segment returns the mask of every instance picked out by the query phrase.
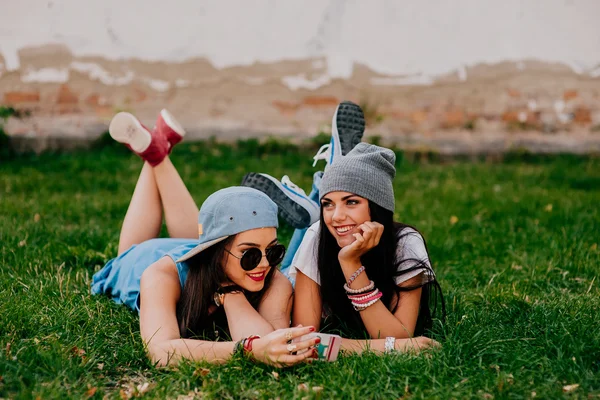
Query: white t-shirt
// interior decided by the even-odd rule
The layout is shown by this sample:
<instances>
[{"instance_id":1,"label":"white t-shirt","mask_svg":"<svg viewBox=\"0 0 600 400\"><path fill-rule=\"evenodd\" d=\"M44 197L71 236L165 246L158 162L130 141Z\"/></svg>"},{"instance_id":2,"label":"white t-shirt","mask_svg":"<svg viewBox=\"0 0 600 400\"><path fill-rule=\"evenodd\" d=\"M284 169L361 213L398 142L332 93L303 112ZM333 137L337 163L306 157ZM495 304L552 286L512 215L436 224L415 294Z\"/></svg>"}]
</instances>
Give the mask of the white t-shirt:
<instances>
[{"instance_id":1,"label":"white t-shirt","mask_svg":"<svg viewBox=\"0 0 600 400\"><path fill-rule=\"evenodd\" d=\"M432 280L434 275L422 236L412 228L404 228L398 234L399 239L398 241L396 255L398 261L410 259L419 260L412 262L399 262L399 271L410 269L421 262L425 263L430 268L421 268L395 277L396 286L422 273L425 282ZM317 244L320 226L320 222L318 221L307 229L304 238L295 255L289 270L289 274L292 280L296 279L297 270L299 270L305 275L320 285L320 280L317 263Z\"/></svg>"}]
</instances>

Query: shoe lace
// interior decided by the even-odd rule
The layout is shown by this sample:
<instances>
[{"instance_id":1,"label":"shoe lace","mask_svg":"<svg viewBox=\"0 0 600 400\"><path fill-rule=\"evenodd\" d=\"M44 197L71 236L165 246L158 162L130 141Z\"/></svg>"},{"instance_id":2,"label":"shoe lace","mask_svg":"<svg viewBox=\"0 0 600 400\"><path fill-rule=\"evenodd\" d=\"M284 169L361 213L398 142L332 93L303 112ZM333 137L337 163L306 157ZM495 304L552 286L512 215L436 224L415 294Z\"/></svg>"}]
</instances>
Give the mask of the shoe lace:
<instances>
[{"instance_id":1,"label":"shoe lace","mask_svg":"<svg viewBox=\"0 0 600 400\"><path fill-rule=\"evenodd\" d=\"M281 180L281 183L296 192L300 193L304 196L306 197L306 195L305 191L292 182L287 175L284 175Z\"/></svg>"},{"instance_id":2,"label":"shoe lace","mask_svg":"<svg viewBox=\"0 0 600 400\"><path fill-rule=\"evenodd\" d=\"M321 160L328 160L330 156L330 143L324 145L323 144L313 158L314 162L313 163L313 167L315 167L318 161Z\"/></svg>"}]
</instances>

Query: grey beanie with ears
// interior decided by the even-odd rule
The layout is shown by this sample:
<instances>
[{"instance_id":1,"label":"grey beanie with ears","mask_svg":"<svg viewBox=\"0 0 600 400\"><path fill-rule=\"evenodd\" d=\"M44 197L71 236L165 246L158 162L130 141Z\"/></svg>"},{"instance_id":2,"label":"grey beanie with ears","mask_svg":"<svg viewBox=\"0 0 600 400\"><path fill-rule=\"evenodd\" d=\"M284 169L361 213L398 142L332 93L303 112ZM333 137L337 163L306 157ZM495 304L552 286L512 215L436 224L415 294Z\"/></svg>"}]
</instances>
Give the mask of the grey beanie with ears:
<instances>
[{"instance_id":1,"label":"grey beanie with ears","mask_svg":"<svg viewBox=\"0 0 600 400\"><path fill-rule=\"evenodd\" d=\"M393 212L395 207L395 200L392 180L396 175L395 164L395 153L389 149L365 143L360 143L345 156L338 156L325 170L319 190L321 200L326 194L335 191L342 191L352 193L367 199L384 208Z\"/></svg>"}]
</instances>

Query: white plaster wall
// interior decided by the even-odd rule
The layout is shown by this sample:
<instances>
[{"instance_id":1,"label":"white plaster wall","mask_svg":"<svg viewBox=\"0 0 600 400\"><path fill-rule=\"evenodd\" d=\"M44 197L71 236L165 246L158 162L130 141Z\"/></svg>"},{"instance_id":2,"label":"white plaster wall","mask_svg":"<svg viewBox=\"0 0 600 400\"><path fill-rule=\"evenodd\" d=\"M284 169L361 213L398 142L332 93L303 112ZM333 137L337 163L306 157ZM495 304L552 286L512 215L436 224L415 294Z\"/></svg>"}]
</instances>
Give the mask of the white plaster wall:
<instances>
[{"instance_id":1,"label":"white plaster wall","mask_svg":"<svg viewBox=\"0 0 600 400\"><path fill-rule=\"evenodd\" d=\"M278 0L25 0L5 1L0 6L0 50L8 70L19 69L18 50L26 46L59 43L67 45L75 55L98 55L113 59L136 58L147 60L179 61L194 57L206 57L217 67L268 61L326 56L329 77L346 77L351 73L353 62L361 62L378 72L397 75L410 74L433 76L483 62L529 59L567 63L576 71L600 75L600 0L308 0L296 1Z\"/></svg>"}]
</instances>

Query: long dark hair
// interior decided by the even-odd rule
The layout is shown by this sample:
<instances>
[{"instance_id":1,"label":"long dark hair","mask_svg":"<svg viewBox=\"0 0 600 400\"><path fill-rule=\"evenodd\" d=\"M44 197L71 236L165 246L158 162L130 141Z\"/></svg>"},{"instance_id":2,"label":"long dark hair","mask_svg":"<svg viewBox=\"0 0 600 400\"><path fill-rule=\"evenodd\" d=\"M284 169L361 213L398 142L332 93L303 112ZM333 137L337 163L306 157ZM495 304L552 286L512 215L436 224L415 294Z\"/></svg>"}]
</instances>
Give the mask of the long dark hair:
<instances>
[{"instance_id":1,"label":"long dark hair","mask_svg":"<svg viewBox=\"0 0 600 400\"><path fill-rule=\"evenodd\" d=\"M400 306L400 293L422 288L419 313L415 329L414 336L422 335L431 330L438 306L438 301L441 302L441 319L445 319L445 306L441 289L427 260L408 258L398 259L397 254L402 254L396 249L404 237L415 234L416 229L408 225L394 222L392 212L370 201L369 205L371 220L385 226L379 244L364 255L361 261L369 278L374 281L375 285L383 294L381 300L393 314ZM317 249L317 260L320 279L320 292L324 311L329 315L327 321L330 328L339 330L346 335L363 338L366 334L366 329L358 312L356 312L348 299L343 286L346 281L337 256L341 248L326 226L321 211L320 230ZM416 270L425 270L431 273L426 275L431 279L409 286L398 286L395 282L396 278Z\"/></svg>"},{"instance_id":2,"label":"long dark hair","mask_svg":"<svg viewBox=\"0 0 600 400\"><path fill-rule=\"evenodd\" d=\"M209 313L209 307L214 304L213 295L222 284L228 279L225 273L222 262L226 247L234 240L235 236L231 236L201 252L187 261L189 268L187 276L181 296L177 306L177 316L181 338L187 338L209 336L213 329L214 318ZM275 268L272 267L266 277L263 289L258 292L244 292L250 304L256 309L270 286ZM218 314L219 310L212 314ZM223 318L225 323L227 319Z\"/></svg>"}]
</instances>

